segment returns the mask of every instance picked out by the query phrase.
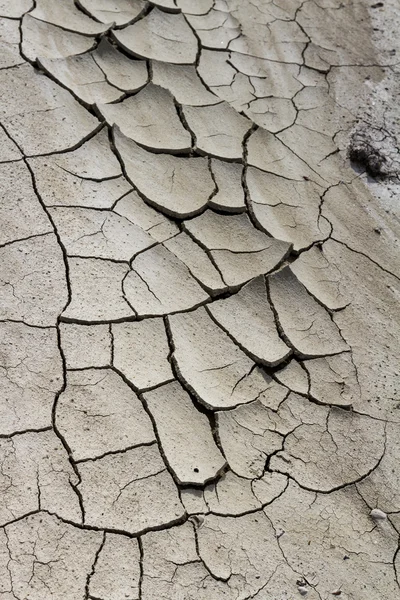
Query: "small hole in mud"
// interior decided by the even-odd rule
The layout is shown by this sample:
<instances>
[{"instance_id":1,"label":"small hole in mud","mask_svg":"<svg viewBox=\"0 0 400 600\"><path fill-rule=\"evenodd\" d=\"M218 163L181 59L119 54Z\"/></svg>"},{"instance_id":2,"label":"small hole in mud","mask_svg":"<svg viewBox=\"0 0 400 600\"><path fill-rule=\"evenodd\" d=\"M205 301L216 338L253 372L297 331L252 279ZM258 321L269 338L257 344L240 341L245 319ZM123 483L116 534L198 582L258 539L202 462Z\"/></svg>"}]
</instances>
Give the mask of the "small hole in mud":
<instances>
[{"instance_id":1,"label":"small hole in mud","mask_svg":"<svg viewBox=\"0 0 400 600\"><path fill-rule=\"evenodd\" d=\"M199 469L197 467L193 469L195 473L199 473Z\"/></svg>"}]
</instances>

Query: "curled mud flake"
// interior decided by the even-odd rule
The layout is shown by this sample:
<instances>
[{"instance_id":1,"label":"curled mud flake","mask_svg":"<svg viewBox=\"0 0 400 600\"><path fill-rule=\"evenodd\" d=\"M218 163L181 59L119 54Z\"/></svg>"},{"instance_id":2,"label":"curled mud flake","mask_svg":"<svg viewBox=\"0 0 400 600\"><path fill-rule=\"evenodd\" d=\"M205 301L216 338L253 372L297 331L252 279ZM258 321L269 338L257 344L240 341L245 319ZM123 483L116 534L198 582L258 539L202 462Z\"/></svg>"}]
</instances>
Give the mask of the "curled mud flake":
<instances>
[{"instance_id":1,"label":"curled mud flake","mask_svg":"<svg viewBox=\"0 0 400 600\"><path fill-rule=\"evenodd\" d=\"M154 8L151 12L135 23L121 30L115 30L112 34L118 45L134 56L162 61L175 64L195 64L198 48L198 42L192 30L182 14L170 14Z\"/></svg>"},{"instance_id":2,"label":"curled mud flake","mask_svg":"<svg viewBox=\"0 0 400 600\"><path fill-rule=\"evenodd\" d=\"M220 98L209 91L205 86L201 80L194 65L177 65L153 60L151 64L152 68L152 82L157 85L169 90L175 98L178 103L190 106L208 106L220 103Z\"/></svg>"},{"instance_id":3,"label":"curled mud flake","mask_svg":"<svg viewBox=\"0 0 400 600\"><path fill-rule=\"evenodd\" d=\"M82 55L65 58L39 58L38 63L42 69L59 83L68 89L80 100L86 105L92 106L96 103L104 103L116 101L123 97L124 93L108 83L103 72L99 67L91 54L86 54Z\"/></svg>"},{"instance_id":4,"label":"curled mud flake","mask_svg":"<svg viewBox=\"0 0 400 600\"><path fill-rule=\"evenodd\" d=\"M292 350L282 341L278 334L273 313L268 300L264 278L258 277L247 284L236 294L228 298L216 301L209 306L210 313L223 329L228 332L237 344L257 362L270 366L275 366L287 359Z\"/></svg>"},{"instance_id":5,"label":"curled mud flake","mask_svg":"<svg viewBox=\"0 0 400 600\"><path fill-rule=\"evenodd\" d=\"M128 177L148 203L162 212L172 217L183 218L196 215L205 207L213 191L215 186L208 168L207 159L201 157L189 158L176 157L169 154L157 154L147 151L125 136L115 128L114 137L117 151L124 165Z\"/></svg>"},{"instance_id":6,"label":"curled mud flake","mask_svg":"<svg viewBox=\"0 0 400 600\"><path fill-rule=\"evenodd\" d=\"M247 214L233 215L226 215L218 214L211 210L207 210L200 216L185 222L185 228L202 246L206 248L216 265L219 269L224 280L230 288L237 289L240 285L261 274L267 273L277 266L285 257L290 250L290 244L273 238L254 228Z\"/></svg>"},{"instance_id":7,"label":"curled mud flake","mask_svg":"<svg viewBox=\"0 0 400 600\"><path fill-rule=\"evenodd\" d=\"M82 54L92 49L96 45L96 40L95 36L90 36L70 31L35 18L29 12L23 16L21 28L22 40L21 48L22 55L30 61L35 61L39 58L50 59L59 59Z\"/></svg>"},{"instance_id":8,"label":"curled mud flake","mask_svg":"<svg viewBox=\"0 0 400 600\"><path fill-rule=\"evenodd\" d=\"M74 0L64 0L60 5L53 2L53 0L36 0L34 9L30 14L35 18L49 24L56 25L74 32L80 33L86 35L96 35L103 34L108 31L112 24L111 20L105 25L94 21L83 12L76 7Z\"/></svg>"},{"instance_id":9,"label":"curled mud flake","mask_svg":"<svg viewBox=\"0 0 400 600\"><path fill-rule=\"evenodd\" d=\"M253 167L249 167L246 171L246 179L250 204L250 210L260 227L270 235L293 244L294 250L299 251L318 241L326 239L331 231L331 227L326 219L320 217L320 207L322 190L320 186L309 180L295 181Z\"/></svg>"},{"instance_id":10,"label":"curled mud flake","mask_svg":"<svg viewBox=\"0 0 400 600\"><path fill-rule=\"evenodd\" d=\"M114 0L110 3L109 0L77 0L77 5L82 8L84 12L90 14L93 18L102 23L107 24L111 22L118 26L122 26L141 17L145 10L146 6L145 0Z\"/></svg>"},{"instance_id":11,"label":"curled mud flake","mask_svg":"<svg viewBox=\"0 0 400 600\"><path fill-rule=\"evenodd\" d=\"M193 276L210 295L214 295L226 290L228 287L222 279L221 275L206 253L187 233L183 232L164 242L164 246L169 250L186 265Z\"/></svg>"},{"instance_id":12,"label":"curled mud flake","mask_svg":"<svg viewBox=\"0 0 400 600\"><path fill-rule=\"evenodd\" d=\"M203 485L218 476L227 463L214 441L209 421L206 415L199 412L195 407L188 393L182 388L178 382L174 382L143 394L146 404L154 420L163 453L173 474L180 484L189 485ZM195 437L196 443L192 444Z\"/></svg>"},{"instance_id":13,"label":"curled mud flake","mask_svg":"<svg viewBox=\"0 0 400 600\"><path fill-rule=\"evenodd\" d=\"M143 201L141 197L135 191L131 191L118 201L114 207L114 212L124 217L148 233L155 242L163 242L177 235L179 230L175 222L169 219L160 212L151 207Z\"/></svg>"},{"instance_id":14,"label":"curled mud flake","mask_svg":"<svg viewBox=\"0 0 400 600\"><path fill-rule=\"evenodd\" d=\"M212 158L211 160L210 167L218 189L215 195L212 196L209 201L209 206L217 210L234 213L240 213L246 211L245 196L242 183L243 167L241 165Z\"/></svg>"},{"instance_id":15,"label":"curled mud flake","mask_svg":"<svg viewBox=\"0 0 400 600\"><path fill-rule=\"evenodd\" d=\"M132 269L128 274L122 286L127 299L139 316L152 316L163 315L179 311L189 310L207 301L209 296L198 283L184 263L168 249L160 244L140 254L132 262Z\"/></svg>"},{"instance_id":16,"label":"curled mud flake","mask_svg":"<svg viewBox=\"0 0 400 600\"><path fill-rule=\"evenodd\" d=\"M312 297L297 279L289 267L285 268L268 278L271 300L277 315L278 322L288 343L295 349L299 356L303 358L337 354L349 349L338 328L332 320L329 313Z\"/></svg>"},{"instance_id":17,"label":"curled mud flake","mask_svg":"<svg viewBox=\"0 0 400 600\"><path fill-rule=\"evenodd\" d=\"M252 122L239 114L227 103L221 103L213 106L201 107L195 107L183 106L183 112L188 125L195 135L197 148L200 152L209 154L218 157L230 160L238 160L242 158L243 152L243 138L252 126Z\"/></svg>"},{"instance_id":18,"label":"curled mud flake","mask_svg":"<svg viewBox=\"0 0 400 600\"><path fill-rule=\"evenodd\" d=\"M99 104L97 108L110 126L115 125L126 137L151 150L158 152L186 153L191 149L191 134L183 127L176 110L173 97L168 90L150 83L143 90L119 103L113 104Z\"/></svg>"},{"instance_id":19,"label":"curled mud flake","mask_svg":"<svg viewBox=\"0 0 400 600\"><path fill-rule=\"evenodd\" d=\"M250 402L260 397L268 401L270 393L271 378L246 355L211 318L203 307L189 313L173 315L169 317L169 321L174 349L173 358L179 377L203 405L212 410L232 408L237 405Z\"/></svg>"},{"instance_id":20,"label":"curled mud flake","mask_svg":"<svg viewBox=\"0 0 400 600\"><path fill-rule=\"evenodd\" d=\"M102 38L92 55L95 62L101 69L110 85L126 92L135 92L145 86L148 81L148 71L146 61L140 60L133 60L121 52L111 43L106 38Z\"/></svg>"}]
</instances>

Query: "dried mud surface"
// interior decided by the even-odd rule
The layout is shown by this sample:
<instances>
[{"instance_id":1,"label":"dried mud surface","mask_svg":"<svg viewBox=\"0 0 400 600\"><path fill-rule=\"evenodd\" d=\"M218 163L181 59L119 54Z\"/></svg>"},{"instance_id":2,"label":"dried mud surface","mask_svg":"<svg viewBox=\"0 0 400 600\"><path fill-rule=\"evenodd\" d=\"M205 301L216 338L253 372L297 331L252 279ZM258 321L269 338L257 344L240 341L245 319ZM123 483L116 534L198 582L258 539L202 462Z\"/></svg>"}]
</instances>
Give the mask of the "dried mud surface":
<instances>
[{"instance_id":1,"label":"dried mud surface","mask_svg":"<svg viewBox=\"0 0 400 600\"><path fill-rule=\"evenodd\" d=\"M400 13L395 1L309 0L0 0L0 181L0 600L292 600L303 597L313 600L394 600L400 596L400 396L399 107Z\"/></svg>"}]
</instances>

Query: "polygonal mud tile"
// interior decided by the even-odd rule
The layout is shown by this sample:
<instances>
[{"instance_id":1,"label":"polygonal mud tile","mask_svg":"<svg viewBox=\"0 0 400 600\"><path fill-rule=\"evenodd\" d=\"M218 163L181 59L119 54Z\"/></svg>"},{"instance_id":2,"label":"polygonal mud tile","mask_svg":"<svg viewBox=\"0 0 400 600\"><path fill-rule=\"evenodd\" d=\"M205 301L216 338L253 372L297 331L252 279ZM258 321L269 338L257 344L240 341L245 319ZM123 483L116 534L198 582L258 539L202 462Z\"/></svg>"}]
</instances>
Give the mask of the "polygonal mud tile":
<instances>
[{"instance_id":1,"label":"polygonal mud tile","mask_svg":"<svg viewBox=\"0 0 400 600\"><path fill-rule=\"evenodd\" d=\"M0 509L0 521L1 525L20 518L29 513L42 509L56 514L60 517L78 523L82 523L82 516L78 496L73 488L79 480L68 459L68 454L58 437L50 430L40 432L29 432L17 435L12 438L0 440L0 458L2 466L0 477L0 487L2 495L2 501Z\"/></svg>"},{"instance_id":2,"label":"polygonal mud tile","mask_svg":"<svg viewBox=\"0 0 400 600\"><path fill-rule=\"evenodd\" d=\"M0 554L6 556L9 567L7 583L18 597L29 597L37 599L57 599L74 600L84 597L88 577L102 543L103 534L99 532L84 530L61 521L57 516L39 512L8 525L2 534Z\"/></svg>"},{"instance_id":3,"label":"polygonal mud tile","mask_svg":"<svg viewBox=\"0 0 400 600\"><path fill-rule=\"evenodd\" d=\"M164 246L183 262L185 263L193 277L212 295L220 292L226 289L227 287L220 274L204 250L195 242L191 238L187 233L183 232L164 242Z\"/></svg>"},{"instance_id":4,"label":"polygonal mud tile","mask_svg":"<svg viewBox=\"0 0 400 600\"><path fill-rule=\"evenodd\" d=\"M154 154L143 149L116 129L114 133L115 145L130 180L151 205L171 216L182 218L198 214L205 206L215 187L208 166L207 159L201 157L189 158L174 157L168 154Z\"/></svg>"},{"instance_id":5,"label":"polygonal mud tile","mask_svg":"<svg viewBox=\"0 0 400 600\"><path fill-rule=\"evenodd\" d=\"M236 112L237 111L228 104L225 102L212 106L183 106L183 113L189 127L194 134L196 139L196 146L199 151L218 157L233 160L238 160L242 158L243 152L243 138L252 126L252 122Z\"/></svg>"},{"instance_id":6,"label":"polygonal mud tile","mask_svg":"<svg viewBox=\"0 0 400 600\"><path fill-rule=\"evenodd\" d=\"M139 585L141 573L140 566L141 559L138 541L125 536L106 532L104 544L97 558L95 571L90 578L89 585L89 592L91 596L98 598L103 598L107 597L110 600L119 600L124 597L134 600L139 600Z\"/></svg>"},{"instance_id":7,"label":"polygonal mud tile","mask_svg":"<svg viewBox=\"0 0 400 600\"><path fill-rule=\"evenodd\" d=\"M269 237L262 232L254 228L248 216L244 214L228 216L215 213L208 209L200 216L185 222L185 227L194 238L202 245L208 249L223 278L227 285L233 288L237 287L254 277L268 272L279 264L289 252L290 247L288 243Z\"/></svg>"},{"instance_id":8,"label":"polygonal mud tile","mask_svg":"<svg viewBox=\"0 0 400 600\"><path fill-rule=\"evenodd\" d=\"M148 233L156 242L162 242L178 234L179 230L176 224L161 213L151 207L143 201L135 191L132 191L117 202L114 207L114 212L124 217Z\"/></svg>"},{"instance_id":9,"label":"polygonal mud tile","mask_svg":"<svg viewBox=\"0 0 400 600\"><path fill-rule=\"evenodd\" d=\"M59 86L44 75L34 70L28 63L11 69L4 69L0 71L0 86L8 92L0 98L0 112L2 116L2 123L12 138L19 146L26 155L45 154L69 149L75 146L96 131L100 125L97 119L88 113L72 96L69 92Z\"/></svg>"},{"instance_id":10,"label":"polygonal mud tile","mask_svg":"<svg viewBox=\"0 0 400 600\"><path fill-rule=\"evenodd\" d=\"M0 232L0 245L6 244L14 241L37 235L42 235L53 231L51 223L43 209L36 195L33 187L31 175L25 163L21 161L8 164L0 165L0 179L2 192L2 196L0 200L0 220L2 224L2 228Z\"/></svg>"},{"instance_id":11,"label":"polygonal mud tile","mask_svg":"<svg viewBox=\"0 0 400 600\"><path fill-rule=\"evenodd\" d=\"M41 68L59 83L68 89L84 103L88 105L93 105L96 103L104 103L116 101L125 95L123 92L108 83L103 72L97 64L91 54L85 54L81 55L64 58L38 58L38 63Z\"/></svg>"},{"instance_id":12,"label":"polygonal mud tile","mask_svg":"<svg viewBox=\"0 0 400 600\"><path fill-rule=\"evenodd\" d=\"M195 407L189 395L178 382L174 382L145 393L144 398L147 406L154 420L162 450L170 468L180 484L204 485L208 481L215 478L225 466L226 462L214 441L210 424L207 416L199 412Z\"/></svg>"},{"instance_id":13,"label":"polygonal mud tile","mask_svg":"<svg viewBox=\"0 0 400 600\"><path fill-rule=\"evenodd\" d=\"M112 324L113 344L114 348L113 365L139 390L147 389L173 379L173 375L169 361L169 347L164 324L162 318L154 318L135 322Z\"/></svg>"},{"instance_id":14,"label":"polygonal mud tile","mask_svg":"<svg viewBox=\"0 0 400 600\"><path fill-rule=\"evenodd\" d=\"M76 7L74 0L65 0L60 4L54 4L53 0L36 0L34 9L30 14L37 19L51 24L56 25L68 30L88 35L97 35L105 33L110 27L112 23L110 20L106 25L94 21L83 12Z\"/></svg>"},{"instance_id":15,"label":"polygonal mud tile","mask_svg":"<svg viewBox=\"0 0 400 600\"><path fill-rule=\"evenodd\" d=\"M42 199L47 206L79 206L91 208L111 208L115 202L131 190L131 186L123 176L120 165L110 148L106 129L101 131L76 150L53 156L39 157L30 159L29 163L34 172L37 188Z\"/></svg>"},{"instance_id":16,"label":"polygonal mud tile","mask_svg":"<svg viewBox=\"0 0 400 600\"><path fill-rule=\"evenodd\" d=\"M200 308L195 311L188 313L174 315L168 318L171 331L173 345L174 349L173 358L178 374L200 402L211 410L230 408L240 404L250 402L260 397L276 405L274 393L271 394L271 386L274 382L247 357L242 351L210 317L204 308ZM275 387L282 387L275 383Z\"/></svg>"},{"instance_id":17,"label":"polygonal mud tile","mask_svg":"<svg viewBox=\"0 0 400 600\"><path fill-rule=\"evenodd\" d=\"M234 163L226 162L213 158L211 161L211 168L217 187L217 193L209 199L209 206L218 210L235 213L244 212L246 208L244 190L242 184L242 176L243 166Z\"/></svg>"},{"instance_id":18,"label":"polygonal mud tile","mask_svg":"<svg viewBox=\"0 0 400 600\"><path fill-rule=\"evenodd\" d=\"M208 310L221 327L233 337L236 343L257 362L260 362L268 366L275 366L288 358L292 351L279 337L273 312L269 303L264 278L259 277L247 284L236 294L228 298L219 300L209 305Z\"/></svg>"},{"instance_id":19,"label":"polygonal mud tile","mask_svg":"<svg viewBox=\"0 0 400 600\"><path fill-rule=\"evenodd\" d=\"M136 257L132 262L132 269L124 281L123 288L127 299L139 316L153 316L191 309L203 303L210 298L193 277L185 264L171 252L161 245L157 245Z\"/></svg>"},{"instance_id":20,"label":"polygonal mud tile","mask_svg":"<svg viewBox=\"0 0 400 600\"><path fill-rule=\"evenodd\" d=\"M164 464L156 445L140 447L79 464L79 471L82 479L79 485L85 507L86 523L88 525L137 534L152 528L175 524L183 518L185 513L175 485Z\"/></svg>"},{"instance_id":21,"label":"polygonal mud tile","mask_svg":"<svg viewBox=\"0 0 400 600\"><path fill-rule=\"evenodd\" d=\"M84 11L92 16L95 20L106 24L112 22L119 26L124 25L140 17L143 13L146 7L146 2L143 0L115 0L111 3L107 0L77 0L77 5L81 7Z\"/></svg>"},{"instance_id":22,"label":"polygonal mud tile","mask_svg":"<svg viewBox=\"0 0 400 600\"><path fill-rule=\"evenodd\" d=\"M0 0L0 12L1 16L11 19L17 19L21 18L24 14L32 8L34 4L33 0L15 0L11 3L7 0Z\"/></svg>"},{"instance_id":23,"label":"polygonal mud tile","mask_svg":"<svg viewBox=\"0 0 400 600\"><path fill-rule=\"evenodd\" d=\"M106 38L102 38L92 55L95 61L104 73L109 83L119 89L129 92L135 92L142 88L148 81L148 74L147 65L145 61L129 58L117 50Z\"/></svg>"},{"instance_id":24,"label":"polygonal mud tile","mask_svg":"<svg viewBox=\"0 0 400 600\"><path fill-rule=\"evenodd\" d=\"M119 103L113 104L98 104L98 109L109 125L116 125L123 135L149 149L160 152L188 152L192 144L190 133L183 127L176 110L173 97L168 90L150 83L142 90Z\"/></svg>"},{"instance_id":25,"label":"polygonal mud tile","mask_svg":"<svg viewBox=\"0 0 400 600\"><path fill-rule=\"evenodd\" d=\"M57 343L57 333L55 328L37 328L18 323L0 323L0 352L1 360L0 379L3 396L3 400L0 407L1 434L8 434L29 429L38 429L52 426L52 408L57 392L61 389L63 381L62 361Z\"/></svg>"},{"instance_id":26,"label":"polygonal mud tile","mask_svg":"<svg viewBox=\"0 0 400 600\"><path fill-rule=\"evenodd\" d=\"M175 98L178 103L190 106L207 106L220 103L222 101L207 89L200 78L194 65L177 65L152 60L152 82L157 85L169 90Z\"/></svg>"},{"instance_id":27,"label":"polygonal mud tile","mask_svg":"<svg viewBox=\"0 0 400 600\"><path fill-rule=\"evenodd\" d=\"M58 401L56 411L56 419L57 427L70 447L75 461L93 459L109 452L120 451L130 447L148 444L155 441L154 431L151 422L142 405L141 401L117 373L110 369L89 369L77 371L69 371L67 377L67 384Z\"/></svg>"},{"instance_id":28,"label":"polygonal mud tile","mask_svg":"<svg viewBox=\"0 0 400 600\"><path fill-rule=\"evenodd\" d=\"M74 321L86 323L106 321L115 321L134 316L134 312L125 299L122 287L123 281L129 271L129 266L124 263L117 263L107 260L87 258L72 258L68 260L71 291L71 302L64 311L62 318L66 321Z\"/></svg>"},{"instance_id":29,"label":"polygonal mud tile","mask_svg":"<svg viewBox=\"0 0 400 600\"><path fill-rule=\"evenodd\" d=\"M124 29L113 31L113 36L117 43L128 52L136 56L177 64L195 64L198 48L197 39L182 14L169 14L155 8L142 19Z\"/></svg>"},{"instance_id":30,"label":"polygonal mud tile","mask_svg":"<svg viewBox=\"0 0 400 600\"><path fill-rule=\"evenodd\" d=\"M79 325L71 323L60 323L61 345L66 363L67 369L80 369L94 367L104 367L111 365L111 335L109 325Z\"/></svg>"},{"instance_id":31,"label":"polygonal mud tile","mask_svg":"<svg viewBox=\"0 0 400 600\"><path fill-rule=\"evenodd\" d=\"M38 57L51 59L60 58L82 54L92 49L96 43L96 37L72 32L35 18L30 13L26 13L22 19L21 32L22 42L21 47L22 55L31 61L35 61Z\"/></svg>"},{"instance_id":32,"label":"polygonal mud tile","mask_svg":"<svg viewBox=\"0 0 400 600\"><path fill-rule=\"evenodd\" d=\"M66 271L62 251L54 234L46 234L10 244L0 249L0 319L6 319L22 321L34 326L55 326L58 317L64 308L68 300L68 292L66 284Z\"/></svg>"},{"instance_id":33,"label":"polygonal mud tile","mask_svg":"<svg viewBox=\"0 0 400 600\"><path fill-rule=\"evenodd\" d=\"M150 235L124 217L116 214L112 211L70 207L54 207L49 210L56 227L62 243L68 255L74 256L95 257L120 261L129 261L138 253L153 245L155 242Z\"/></svg>"},{"instance_id":34,"label":"polygonal mud tile","mask_svg":"<svg viewBox=\"0 0 400 600\"><path fill-rule=\"evenodd\" d=\"M267 278L272 302L285 337L301 357L313 357L337 354L349 349L340 332L328 313L307 291L297 279L288 266Z\"/></svg>"},{"instance_id":35,"label":"polygonal mud tile","mask_svg":"<svg viewBox=\"0 0 400 600\"><path fill-rule=\"evenodd\" d=\"M0 163L17 161L22 158L22 154L19 149L15 143L7 134L4 129L0 128Z\"/></svg>"},{"instance_id":36,"label":"polygonal mud tile","mask_svg":"<svg viewBox=\"0 0 400 600\"><path fill-rule=\"evenodd\" d=\"M24 62L19 51L20 36L19 23L16 21L9 19L0 18L0 68L8 68L20 64Z\"/></svg>"}]
</instances>

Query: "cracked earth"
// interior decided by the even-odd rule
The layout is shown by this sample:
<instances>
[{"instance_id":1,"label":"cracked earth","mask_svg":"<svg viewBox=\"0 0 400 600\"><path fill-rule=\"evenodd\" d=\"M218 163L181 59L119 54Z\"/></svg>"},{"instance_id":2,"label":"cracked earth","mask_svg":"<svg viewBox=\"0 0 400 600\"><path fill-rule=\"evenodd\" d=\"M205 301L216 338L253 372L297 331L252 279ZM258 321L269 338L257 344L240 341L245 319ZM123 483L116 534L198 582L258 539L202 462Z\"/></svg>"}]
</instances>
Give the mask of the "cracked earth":
<instances>
[{"instance_id":1,"label":"cracked earth","mask_svg":"<svg viewBox=\"0 0 400 600\"><path fill-rule=\"evenodd\" d=\"M395 600L400 598L400 394L400 275L399 42L400 14L395 1L309 0L0 0L0 179L2 185L0 243L0 600L327 600Z\"/></svg>"}]
</instances>

